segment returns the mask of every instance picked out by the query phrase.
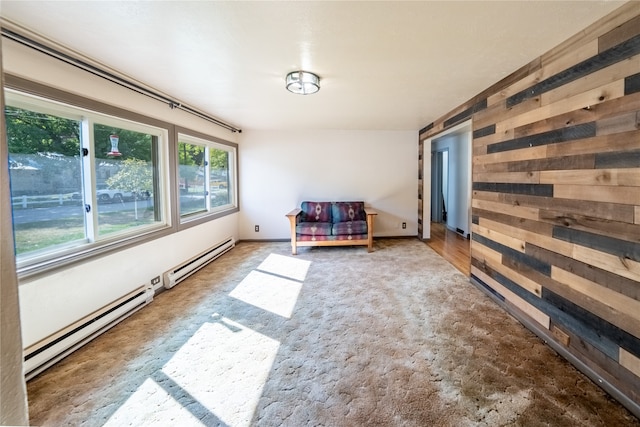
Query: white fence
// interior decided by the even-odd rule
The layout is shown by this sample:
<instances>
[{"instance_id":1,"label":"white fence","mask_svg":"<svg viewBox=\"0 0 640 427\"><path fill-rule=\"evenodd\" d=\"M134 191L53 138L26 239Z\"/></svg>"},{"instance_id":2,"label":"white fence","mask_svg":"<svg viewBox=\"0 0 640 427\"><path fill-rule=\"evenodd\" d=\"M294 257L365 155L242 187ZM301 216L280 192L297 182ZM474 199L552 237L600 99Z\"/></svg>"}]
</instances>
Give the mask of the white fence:
<instances>
[{"instance_id":1,"label":"white fence","mask_svg":"<svg viewBox=\"0 0 640 427\"><path fill-rule=\"evenodd\" d=\"M36 207L58 206L81 203L81 199L76 193L74 198L74 193L67 193L65 194L58 194L46 195L30 196L24 195L11 198L11 203L13 208L20 208L24 209Z\"/></svg>"}]
</instances>

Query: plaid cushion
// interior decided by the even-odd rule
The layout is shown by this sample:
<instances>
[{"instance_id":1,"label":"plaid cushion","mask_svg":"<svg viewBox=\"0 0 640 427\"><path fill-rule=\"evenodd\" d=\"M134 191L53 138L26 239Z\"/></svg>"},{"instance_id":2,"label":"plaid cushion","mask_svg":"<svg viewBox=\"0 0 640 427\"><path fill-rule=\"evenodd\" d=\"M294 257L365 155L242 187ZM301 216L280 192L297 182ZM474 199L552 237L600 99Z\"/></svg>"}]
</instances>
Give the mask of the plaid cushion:
<instances>
[{"instance_id":1,"label":"plaid cushion","mask_svg":"<svg viewBox=\"0 0 640 427\"><path fill-rule=\"evenodd\" d=\"M296 225L296 232L298 235L319 236L330 236L332 229L332 224L327 222L302 222Z\"/></svg>"},{"instance_id":2,"label":"plaid cushion","mask_svg":"<svg viewBox=\"0 0 640 427\"><path fill-rule=\"evenodd\" d=\"M304 201L301 205L301 217L300 222L324 222L331 223L331 202L318 202Z\"/></svg>"},{"instance_id":3,"label":"plaid cushion","mask_svg":"<svg viewBox=\"0 0 640 427\"><path fill-rule=\"evenodd\" d=\"M331 207L332 213L333 222L336 223L350 221L366 220L366 215L364 209L364 202L334 202Z\"/></svg>"},{"instance_id":4,"label":"plaid cushion","mask_svg":"<svg viewBox=\"0 0 640 427\"><path fill-rule=\"evenodd\" d=\"M352 235L367 234L367 222L363 220L357 221L349 221L337 223L334 223L332 229L332 235Z\"/></svg>"}]
</instances>

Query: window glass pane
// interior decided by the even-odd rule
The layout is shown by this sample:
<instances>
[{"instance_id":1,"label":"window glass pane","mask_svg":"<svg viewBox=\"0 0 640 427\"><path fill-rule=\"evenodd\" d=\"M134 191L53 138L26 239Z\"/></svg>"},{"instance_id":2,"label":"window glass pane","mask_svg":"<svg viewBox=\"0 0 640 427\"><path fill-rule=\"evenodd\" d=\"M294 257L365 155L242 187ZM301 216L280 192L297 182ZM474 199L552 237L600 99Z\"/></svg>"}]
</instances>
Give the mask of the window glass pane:
<instances>
[{"instance_id":1,"label":"window glass pane","mask_svg":"<svg viewBox=\"0 0 640 427\"><path fill-rule=\"evenodd\" d=\"M179 178L180 200L180 215L182 216L204 211L208 208L206 206L205 169L204 165L205 155L205 147L200 145L181 142L179 144Z\"/></svg>"},{"instance_id":2,"label":"window glass pane","mask_svg":"<svg viewBox=\"0 0 640 427\"><path fill-rule=\"evenodd\" d=\"M150 134L99 124L93 126L95 154L95 179L98 219L98 235L103 236L119 232L127 232L142 226L147 226L161 221L159 203L160 199L154 190L157 186L157 137Z\"/></svg>"},{"instance_id":3,"label":"window glass pane","mask_svg":"<svg viewBox=\"0 0 640 427\"><path fill-rule=\"evenodd\" d=\"M11 198L16 251L17 256L47 251L80 240L85 240L85 218L82 197L82 181L80 147L80 121L8 106L5 109L9 158L9 171L11 183Z\"/></svg>"},{"instance_id":4,"label":"window glass pane","mask_svg":"<svg viewBox=\"0 0 640 427\"><path fill-rule=\"evenodd\" d=\"M81 257L119 239L134 242L152 232L166 229L169 223L169 209L165 195L169 175L166 169L167 149L167 129L116 117L111 117L57 102L7 90L5 94L8 103L5 112L11 185L12 213L18 268L27 273L33 267L39 269L42 265L72 259L78 253Z\"/></svg>"},{"instance_id":5,"label":"window glass pane","mask_svg":"<svg viewBox=\"0 0 640 427\"><path fill-rule=\"evenodd\" d=\"M211 207L214 208L218 206L226 205L230 203L229 166L229 152L225 150L214 148L210 148L210 181Z\"/></svg>"}]
</instances>

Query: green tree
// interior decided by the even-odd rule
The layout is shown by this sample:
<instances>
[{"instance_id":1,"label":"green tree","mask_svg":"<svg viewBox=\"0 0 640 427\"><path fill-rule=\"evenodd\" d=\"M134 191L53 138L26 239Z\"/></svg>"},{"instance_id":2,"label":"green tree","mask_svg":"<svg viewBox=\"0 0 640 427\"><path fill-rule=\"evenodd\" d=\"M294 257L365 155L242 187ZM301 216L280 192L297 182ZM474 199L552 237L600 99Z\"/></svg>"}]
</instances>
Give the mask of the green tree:
<instances>
[{"instance_id":1,"label":"green tree","mask_svg":"<svg viewBox=\"0 0 640 427\"><path fill-rule=\"evenodd\" d=\"M198 145L181 142L179 146L178 154L179 158L179 175L181 180L184 180L184 191L189 193L189 189L197 179L199 169L203 166L204 154L204 147Z\"/></svg>"},{"instance_id":2,"label":"green tree","mask_svg":"<svg viewBox=\"0 0 640 427\"><path fill-rule=\"evenodd\" d=\"M80 151L80 121L73 120L13 107L5 106L5 115L9 153L18 154L54 153L72 157L78 155Z\"/></svg>"},{"instance_id":3,"label":"green tree","mask_svg":"<svg viewBox=\"0 0 640 427\"><path fill-rule=\"evenodd\" d=\"M182 165L194 165L201 166L203 162L204 154L204 147L198 145L180 142L178 156L179 154L179 163Z\"/></svg>"},{"instance_id":4,"label":"green tree","mask_svg":"<svg viewBox=\"0 0 640 427\"><path fill-rule=\"evenodd\" d=\"M210 151L210 158L211 170L214 170L218 172L222 172L223 170L226 175L228 168L229 157L228 159L229 153L224 150L216 149L212 148Z\"/></svg>"},{"instance_id":5,"label":"green tree","mask_svg":"<svg viewBox=\"0 0 640 427\"><path fill-rule=\"evenodd\" d=\"M119 170L116 174L109 178L106 182L110 189L120 189L124 191L131 192L134 196L135 219L138 220L137 201L142 193L150 193L153 188L153 177L152 166L148 165L144 160L130 158L123 161Z\"/></svg>"}]
</instances>

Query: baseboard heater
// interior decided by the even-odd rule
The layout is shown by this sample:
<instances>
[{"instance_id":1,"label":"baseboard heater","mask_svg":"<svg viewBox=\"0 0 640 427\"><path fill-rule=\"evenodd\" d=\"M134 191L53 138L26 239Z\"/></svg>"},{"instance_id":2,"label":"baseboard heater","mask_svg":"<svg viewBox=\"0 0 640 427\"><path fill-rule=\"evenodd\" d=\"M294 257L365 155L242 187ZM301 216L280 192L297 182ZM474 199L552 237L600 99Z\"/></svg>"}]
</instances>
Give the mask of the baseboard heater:
<instances>
[{"instance_id":1,"label":"baseboard heater","mask_svg":"<svg viewBox=\"0 0 640 427\"><path fill-rule=\"evenodd\" d=\"M163 274L163 284L166 289L170 289L171 288L210 262L217 258L231 249L235 246L235 240L231 237L217 244L189 259Z\"/></svg>"},{"instance_id":2,"label":"baseboard heater","mask_svg":"<svg viewBox=\"0 0 640 427\"><path fill-rule=\"evenodd\" d=\"M68 355L149 303L153 300L154 290L150 285L144 285L85 317L25 349L24 354L24 366L25 374L27 381Z\"/></svg>"}]
</instances>

